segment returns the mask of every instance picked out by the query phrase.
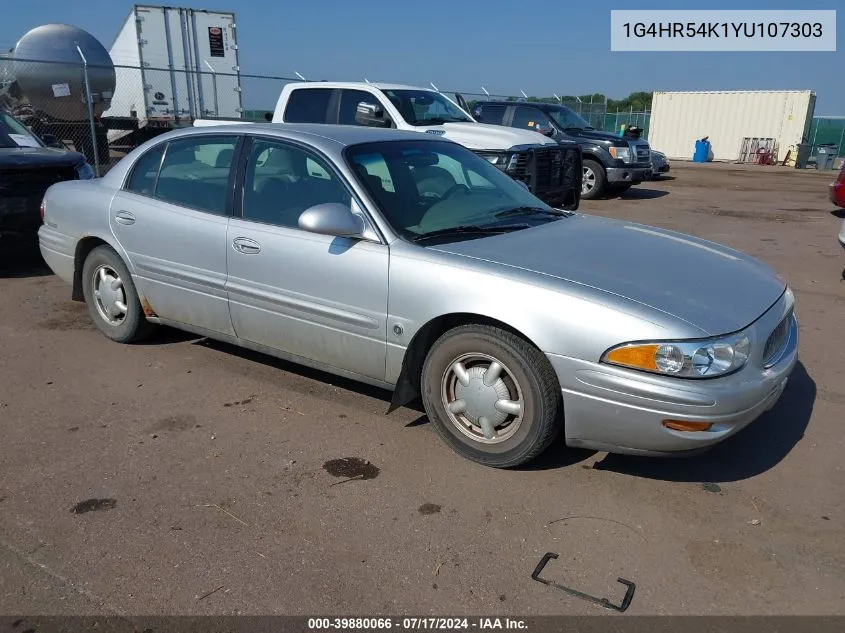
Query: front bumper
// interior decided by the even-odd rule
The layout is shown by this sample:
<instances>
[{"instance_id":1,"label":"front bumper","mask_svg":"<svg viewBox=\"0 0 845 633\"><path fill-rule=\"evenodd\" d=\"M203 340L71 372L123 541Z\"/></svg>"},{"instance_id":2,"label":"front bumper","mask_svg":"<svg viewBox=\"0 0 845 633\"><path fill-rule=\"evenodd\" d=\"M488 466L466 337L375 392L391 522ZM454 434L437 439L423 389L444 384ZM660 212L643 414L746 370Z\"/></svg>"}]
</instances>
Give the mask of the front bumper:
<instances>
[{"instance_id":1,"label":"front bumper","mask_svg":"<svg viewBox=\"0 0 845 633\"><path fill-rule=\"evenodd\" d=\"M761 317L750 330L757 341L757 353L741 371L725 377L705 380L687 380L668 378L552 354L548 355L561 384L565 415L565 435L567 445L617 453L662 456L698 452L711 447L738 432L776 404L798 359L798 325L793 315L789 331L776 363L765 370L759 356L764 341L792 307L791 295L782 299ZM707 422L714 424L708 431L682 432L663 427L663 420Z\"/></svg>"},{"instance_id":2,"label":"front bumper","mask_svg":"<svg viewBox=\"0 0 845 633\"><path fill-rule=\"evenodd\" d=\"M845 208L845 183L837 182L830 185L829 190L829 200L835 205L841 208Z\"/></svg>"},{"instance_id":3,"label":"front bumper","mask_svg":"<svg viewBox=\"0 0 845 633\"><path fill-rule=\"evenodd\" d=\"M620 184L622 183L635 185L651 179L651 167L633 167L610 167L606 169L607 179L608 183L615 184Z\"/></svg>"},{"instance_id":4,"label":"front bumper","mask_svg":"<svg viewBox=\"0 0 845 633\"><path fill-rule=\"evenodd\" d=\"M24 234L35 235L41 223L40 208L43 193L14 196L0 196L0 234Z\"/></svg>"}]
</instances>

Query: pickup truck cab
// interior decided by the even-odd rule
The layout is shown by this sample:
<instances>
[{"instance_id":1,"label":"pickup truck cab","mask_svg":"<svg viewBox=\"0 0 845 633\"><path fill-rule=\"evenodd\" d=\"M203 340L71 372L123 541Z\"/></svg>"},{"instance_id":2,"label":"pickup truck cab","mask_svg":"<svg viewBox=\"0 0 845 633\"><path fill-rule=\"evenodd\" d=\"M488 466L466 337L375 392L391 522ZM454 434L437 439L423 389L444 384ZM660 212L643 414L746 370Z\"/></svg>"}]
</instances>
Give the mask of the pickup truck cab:
<instances>
[{"instance_id":1,"label":"pickup truck cab","mask_svg":"<svg viewBox=\"0 0 845 633\"><path fill-rule=\"evenodd\" d=\"M612 133L597 130L571 109L563 105L529 102L483 101L474 104L473 113L480 122L520 129L535 130L559 142L575 142L581 146L583 157L583 172L581 198L592 199L601 197L608 193L618 193L651 178L652 170L649 144L645 140L624 138Z\"/></svg>"},{"instance_id":2,"label":"pickup truck cab","mask_svg":"<svg viewBox=\"0 0 845 633\"><path fill-rule=\"evenodd\" d=\"M482 156L502 171L526 185L531 192L551 206L571 210L577 209L581 191L581 161L580 148L576 143L562 144L536 131L513 129L479 123L466 111L441 93L430 89L396 84L333 82L298 82L284 85L271 120L275 123L308 123L353 125L395 129L435 135L462 145ZM212 121L199 121L194 125L207 125ZM449 165L435 165L444 168L449 172Z\"/></svg>"}]
</instances>

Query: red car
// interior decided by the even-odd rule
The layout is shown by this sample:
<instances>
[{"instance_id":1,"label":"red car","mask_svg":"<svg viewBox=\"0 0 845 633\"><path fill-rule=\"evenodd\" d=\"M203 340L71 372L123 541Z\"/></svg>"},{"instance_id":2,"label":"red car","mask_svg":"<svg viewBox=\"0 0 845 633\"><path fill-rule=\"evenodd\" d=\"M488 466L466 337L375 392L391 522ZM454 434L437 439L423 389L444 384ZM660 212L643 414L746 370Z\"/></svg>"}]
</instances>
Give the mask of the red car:
<instances>
[{"instance_id":1,"label":"red car","mask_svg":"<svg viewBox=\"0 0 845 633\"><path fill-rule=\"evenodd\" d=\"M844 162L836 181L829 186L829 196L832 203L841 208L845 208L845 164Z\"/></svg>"}]
</instances>

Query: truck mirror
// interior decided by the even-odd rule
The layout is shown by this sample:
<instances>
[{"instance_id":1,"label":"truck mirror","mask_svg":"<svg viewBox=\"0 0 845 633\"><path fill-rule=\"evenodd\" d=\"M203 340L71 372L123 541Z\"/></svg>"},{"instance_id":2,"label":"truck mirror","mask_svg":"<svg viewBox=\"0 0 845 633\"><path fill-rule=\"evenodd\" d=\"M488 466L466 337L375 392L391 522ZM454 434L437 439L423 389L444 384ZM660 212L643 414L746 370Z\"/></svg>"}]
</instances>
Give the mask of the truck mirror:
<instances>
[{"instance_id":1,"label":"truck mirror","mask_svg":"<svg viewBox=\"0 0 845 633\"><path fill-rule=\"evenodd\" d=\"M375 127L390 127L390 118L386 117L382 105L364 102L359 102L356 108L355 121L361 125Z\"/></svg>"},{"instance_id":2,"label":"truck mirror","mask_svg":"<svg viewBox=\"0 0 845 633\"><path fill-rule=\"evenodd\" d=\"M537 123L535 126L536 131L546 136L551 137L554 135L554 130L550 124L546 123Z\"/></svg>"}]
</instances>

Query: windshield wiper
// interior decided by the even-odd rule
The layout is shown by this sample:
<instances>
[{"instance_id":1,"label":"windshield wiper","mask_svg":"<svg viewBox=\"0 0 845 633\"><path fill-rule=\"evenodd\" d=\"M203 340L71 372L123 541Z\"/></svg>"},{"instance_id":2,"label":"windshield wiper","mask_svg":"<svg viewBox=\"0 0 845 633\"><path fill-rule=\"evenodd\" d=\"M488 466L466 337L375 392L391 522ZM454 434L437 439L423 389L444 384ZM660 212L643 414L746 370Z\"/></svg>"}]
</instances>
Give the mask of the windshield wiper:
<instances>
[{"instance_id":1,"label":"windshield wiper","mask_svg":"<svg viewBox=\"0 0 845 633\"><path fill-rule=\"evenodd\" d=\"M494 216L499 218L526 215L550 215L559 217L568 215L565 211L557 209L547 209L542 207L532 206L519 206L516 207L500 211L494 214Z\"/></svg>"},{"instance_id":2,"label":"windshield wiper","mask_svg":"<svg viewBox=\"0 0 845 633\"><path fill-rule=\"evenodd\" d=\"M414 237L412 240L416 244L433 238L444 237L452 235L473 234L483 235L507 233L507 232L530 228L528 224L513 224L509 225L494 225L490 226L468 225L461 225L454 227L440 229Z\"/></svg>"}]
</instances>

